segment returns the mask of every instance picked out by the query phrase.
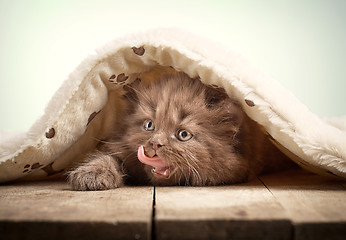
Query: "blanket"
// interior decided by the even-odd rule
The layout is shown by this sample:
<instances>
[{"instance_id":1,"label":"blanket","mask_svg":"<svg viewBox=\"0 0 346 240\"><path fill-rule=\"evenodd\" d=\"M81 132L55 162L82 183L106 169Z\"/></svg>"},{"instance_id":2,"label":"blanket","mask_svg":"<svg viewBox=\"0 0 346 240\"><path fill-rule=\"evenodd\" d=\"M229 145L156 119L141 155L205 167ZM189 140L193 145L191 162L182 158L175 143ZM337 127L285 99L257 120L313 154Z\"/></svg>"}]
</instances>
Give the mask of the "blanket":
<instances>
[{"instance_id":1,"label":"blanket","mask_svg":"<svg viewBox=\"0 0 346 240\"><path fill-rule=\"evenodd\" d=\"M224 88L228 95L238 100L246 114L259 124L260 128L277 147L291 159L304 168L319 174L346 178L346 135L345 118L337 118L326 121L313 114L286 89L276 81L262 73L236 53L223 46L184 31L168 29L161 29L125 36L110 42L85 59L67 79L52 97L43 114L28 131L24 134L0 141L0 182L30 178L42 178L63 172L96 147L97 143L112 131L112 122L122 116L122 95L126 86L139 78L144 81L150 81L151 78L170 71L181 71L193 78L198 77L205 84Z\"/></svg>"}]
</instances>

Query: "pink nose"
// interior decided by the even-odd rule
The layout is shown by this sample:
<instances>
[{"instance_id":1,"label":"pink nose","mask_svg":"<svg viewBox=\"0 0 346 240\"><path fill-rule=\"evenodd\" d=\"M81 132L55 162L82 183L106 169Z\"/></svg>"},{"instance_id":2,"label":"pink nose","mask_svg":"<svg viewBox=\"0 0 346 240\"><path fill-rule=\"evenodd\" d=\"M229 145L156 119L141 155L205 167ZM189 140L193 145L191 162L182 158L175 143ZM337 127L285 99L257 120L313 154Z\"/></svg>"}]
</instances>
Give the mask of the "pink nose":
<instances>
[{"instance_id":1,"label":"pink nose","mask_svg":"<svg viewBox=\"0 0 346 240\"><path fill-rule=\"evenodd\" d=\"M157 143L153 143L153 149L156 150L161 147L162 147L162 145Z\"/></svg>"}]
</instances>

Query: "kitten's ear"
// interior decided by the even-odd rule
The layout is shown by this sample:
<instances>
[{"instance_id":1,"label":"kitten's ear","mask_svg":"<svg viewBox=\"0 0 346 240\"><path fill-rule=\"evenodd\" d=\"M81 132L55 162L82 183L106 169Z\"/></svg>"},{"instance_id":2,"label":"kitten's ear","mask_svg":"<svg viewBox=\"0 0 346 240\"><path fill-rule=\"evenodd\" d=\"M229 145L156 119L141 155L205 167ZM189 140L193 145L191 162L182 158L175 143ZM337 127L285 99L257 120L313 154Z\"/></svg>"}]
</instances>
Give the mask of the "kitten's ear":
<instances>
[{"instance_id":1,"label":"kitten's ear","mask_svg":"<svg viewBox=\"0 0 346 240\"><path fill-rule=\"evenodd\" d=\"M138 77L135 81L130 84L129 84L124 87L125 93L123 96L127 99L132 103L137 103L138 101L138 97L137 92L140 90L138 90L141 83L141 81Z\"/></svg>"},{"instance_id":2,"label":"kitten's ear","mask_svg":"<svg viewBox=\"0 0 346 240\"><path fill-rule=\"evenodd\" d=\"M140 81L137 80L132 83L123 87L124 91L125 91L123 96L127 101L127 112L128 114L132 114L134 112L135 108L139 101L138 94L140 83L141 85Z\"/></svg>"},{"instance_id":3,"label":"kitten's ear","mask_svg":"<svg viewBox=\"0 0 346 240\"><path fill-rule=\"evenodd\" d=\"M221 104L220 108L223 108L224 112L223 119L223 121L227 121L231 123L232 123L233 126L237 127L237 128L241 126L244 120L244 113L239 103L229 98L228 98Z\"/></svg>"},{"instance_id":4,"label":"kitten's ear","mask_svg":"<svg viewBox=\"0 0 346 240\"><path fill-rule=\"evenodd\" d=\"M214 88L208 87L206 91L206 97L205 99L207 108L217 110L221 116L220 120L221 118L220 124L223 123L230 123L235 127L240 127L243 121L243 112L240 105L234 100L228 97L227 93L226 92L223 88Z\"/></svg>"},{"instance_id":5,"label":"kitten's ear","mask_svg":"<svg viewBox=\"0 0 346 240\"><path fill-rule=\"evenodd\" d=\"M206 91L205 92L205 99L206 105L209 109L210 108L218 107L219 103L228 98L228 96L226 92L223 88L217 88L207 87Z\"/></svg>"}]
</instances>

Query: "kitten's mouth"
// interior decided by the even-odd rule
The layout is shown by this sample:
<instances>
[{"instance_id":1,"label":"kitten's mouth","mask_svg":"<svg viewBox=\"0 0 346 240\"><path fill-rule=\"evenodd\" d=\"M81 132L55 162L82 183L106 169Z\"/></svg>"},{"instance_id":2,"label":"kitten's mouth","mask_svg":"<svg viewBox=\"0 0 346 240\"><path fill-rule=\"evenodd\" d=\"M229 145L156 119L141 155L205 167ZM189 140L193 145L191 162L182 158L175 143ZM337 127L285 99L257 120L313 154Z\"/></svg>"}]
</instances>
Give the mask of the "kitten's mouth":
<instances>
[{"instance_id":1,"label":"kitten's mouth","mask_svg":"<svg viewBox=\"0 0 346 240\"><path fill-rule=\"evenodd\" d=\"M151 171L155 176L163 178L169 178L171 175L171 167L161 158L156 154L152 157L149 157L145 154L143 145L138 148L138 152L137 156L140 162L142 162L142 163L150 166L153 167Z\"/></svg>"},{"instance_id":2,"label":"kitten's mouth","mask_svg":"<svg viewBox=\"0 0 346 240\"><path fill-rule=\"evenodd\" d=\"M170 172L171 174L170 167L168 166L165 168L158 168L160 169L153 167L151 170L152 173L159 177L168 178L170 177Z\"/></svg>"}]
</instances>

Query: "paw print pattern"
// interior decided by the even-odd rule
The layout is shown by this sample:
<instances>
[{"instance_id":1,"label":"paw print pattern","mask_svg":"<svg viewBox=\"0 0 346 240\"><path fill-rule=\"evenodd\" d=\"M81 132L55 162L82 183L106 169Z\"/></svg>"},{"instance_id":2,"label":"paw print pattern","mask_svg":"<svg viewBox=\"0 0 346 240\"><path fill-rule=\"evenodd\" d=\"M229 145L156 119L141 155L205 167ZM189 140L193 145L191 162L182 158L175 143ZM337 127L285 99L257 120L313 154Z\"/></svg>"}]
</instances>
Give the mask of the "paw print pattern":
<instances>
[{"instance_id":1,"label":"paw print pattern","mask_svg":"<svg viewBox=\"0 0 346 240\"><path fill-rule=\"evenodd\" d=\"M55 171L52 167L52 163L44 167L42 166L45 166L37 162L38 163L30 164L26 164L23 169L22 173L28 174L37 169L43 169L48 175L52 175L58 173L62 171ZM112 74L108 79L110 83L121 86L124 86L124 90L126 87L127 81L130 77L124 73L121 73L117 75L116 74ZM145 50L144 46L136 47L135 46L131 48L134 54L138 56L142 56L145 54ZM56 135L56 129L52 127L45 132L45 136L47 139L51 139L55 137ZM87 121L87 126L88 126L100 111L96 112L92 112ZM140 80L141 79L136 79L135 82Z\"/></svg>"},{"instance_id":2,"label":"paw print pattern","mask_svg":"<svg viewBox=\"0 0 346 240\"><path fill-rule=\"evenodd\" d=\"M28 164L25 165L23 170L22 172L26 174L28 174L37 169L39 169L43 167L45 165L43 165L38 162L33 164L32 165ZM48 139L52 139L56 135L56 131L55 128L50 128L49 130L45 132L45 137Z\"/></svg>"},{"instance_id":3,"label":"paw print pattern","mask_svg":"<svg viewBox=\"0 0 346 240\"><path fill-rule=\"evenodd\" d=\"M127 81L129 78L129 76L124 73L120 73L119 75L113 74L109 77L108 81L113 84L122 86L128 83ZM137 47L135 46L131 48L134 54L136 54L138 56L143 56L145 54L145 50L144 46Z\"/></svg>"},{"instance_id":4,"label":"paw print pattern","mask_svg":"<svg viewBox=\"0 0 346 240\"><path fill-rule=\"evenodd\" d=\"M113 75L109 77L109 81L112 82L114 82L114 80L116 77L117 76L113 74Z\"/></svg>"},{"instance_id":5,"label":"paw print pattern","mask_svg":"<svg viewBox=\"0 0 346 240\"><path fill-rule=\"evenodd\" d=\"M145 48L142 46L138 48L136 47L132 47L133 52L137 55L139 56L143 56L145 52Z\"/></svg>"},{"instance_id":6,"label":"paw print pattern","mask_svg":"<svg viewBox=\"0 0 346 240\"><path fill-rule=\"evenodd\" d=\"M23 173L30 173L34 170L42 167L43 165L37 162L37 163L32 164L34 165L26 164L24 167Z\"/></svg>"},{"instance_id":7,"label":"paw print pattern","mask_svg":"<svg viewBox=\"0 0 346 240\"><path fill-rule=\"evenodd\" d=\"M45 134L46 138L50 139L54 137L55 135L55 129L54 128L50 128Z\"/></svg>"},{"instance_id":8,"label":"paw print pattern","mask_svg":"<svg viewBox=\"0 0 346 240\"><path fill-rule=\"evenodd\" d=\"M251 100L245 99L245 103L250 107L254 107L255 105L255 103Z\"/></svg>"},{"instance_id":9,"label":"paw print pattern","mask_svg":"<svg viewBox=\"0 0 346 240\"><path fill-rule=\"evenodd\" d=\"M26 173L30 171L30 167L31 165L30 164L26 164L24 167L23 173Z\"/></svg>"},{"instance_id":10,"label":"paw print pattern","mask_svg":"<svg viewBox=\"0 0 346 240\"><path fill-rule=\"evenodd\" d=\"M126 73L121 73L123 74L119 74L117 78L117 82L120 83L121 83L125 82L128 78L129 77L124 74Z\"/></svg>"},{"instance_id":11,"label":"paw print pattern","mask_svg":"<svg viewBox=\"0 0 346 240\"><path fill-rule=\"evenodd\" d=\"M109 77L109 82L114 84L121 85L125 84L127 79L130 78L124 74L126 73L122 73L117 76L114 74Z\"/></svg>"}]
</instances>

